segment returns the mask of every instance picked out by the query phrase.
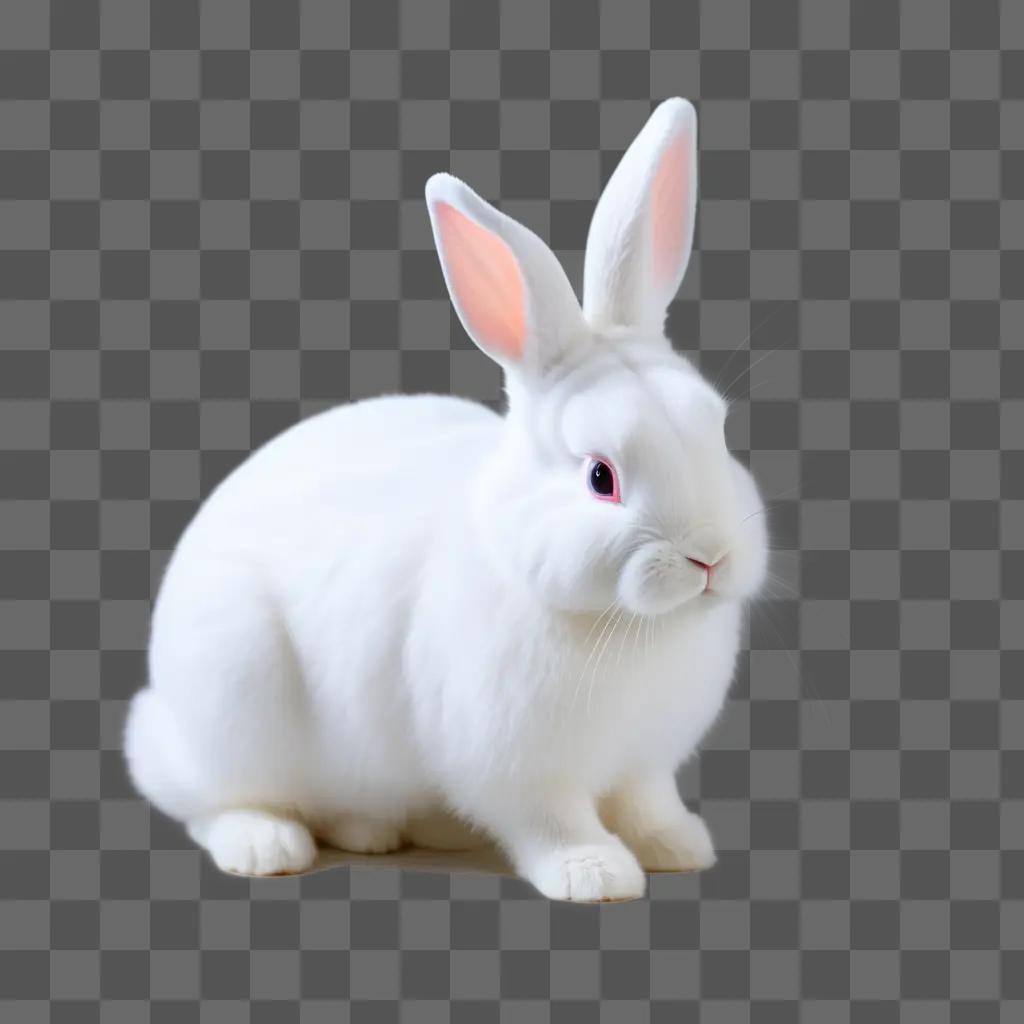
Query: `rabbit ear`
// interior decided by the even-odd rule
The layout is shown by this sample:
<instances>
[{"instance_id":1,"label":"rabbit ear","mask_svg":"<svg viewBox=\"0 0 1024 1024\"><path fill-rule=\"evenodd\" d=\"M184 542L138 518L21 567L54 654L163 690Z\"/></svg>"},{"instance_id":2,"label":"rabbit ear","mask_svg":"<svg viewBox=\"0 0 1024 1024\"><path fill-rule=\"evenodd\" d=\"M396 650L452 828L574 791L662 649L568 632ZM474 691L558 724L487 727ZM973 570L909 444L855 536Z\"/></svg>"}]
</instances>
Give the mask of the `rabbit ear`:
<instances>
[{"instance_id":1,"label":"rabbit ear","mask_svg":"<svg viewBox=\"0 0 1024 1024\"><path fill-rule=\"evenodd\" d=\"M437 251L453 304L467 333L482 350L504 366L542 370L558 359L561 353L581 335L585 327L578 301L558 260L544 242L531 231L487 203L460 180L442 172L431 177L426 186L426 197Z\"/></svg>"},{"instance_id":2,"label":"rabbit ear","mask_svg":"<svg viewBox=\"0 0 1024 1024\"><path fill-rule=\"evenodd\" d=\"M638 325L656 322L660 330L668 304L678 290L690 256L694 231L697 188L696 112L691 104L682 98L672 98L660 104L619 162L597 205L588 234L584 275L584 314L592 324Z\"/></svg>"}]
</instances>

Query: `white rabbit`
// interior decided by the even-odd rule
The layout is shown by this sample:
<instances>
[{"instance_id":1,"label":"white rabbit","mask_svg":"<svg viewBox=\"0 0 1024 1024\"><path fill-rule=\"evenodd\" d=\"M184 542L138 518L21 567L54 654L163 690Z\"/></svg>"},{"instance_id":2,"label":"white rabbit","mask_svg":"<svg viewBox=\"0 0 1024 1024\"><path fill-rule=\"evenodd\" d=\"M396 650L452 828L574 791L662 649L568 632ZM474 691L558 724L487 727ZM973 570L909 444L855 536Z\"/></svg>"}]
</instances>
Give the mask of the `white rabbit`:
<instances>
[{"instance_id":1,"label":"white rabbit","mask_svg":"<svg viewBox=\"0 0 1024 1024\"><path fill-rule=\"evenodd\" d=\"M696 120L693 106L678 97L661 103L623 158L597 206L587 243L583 310L555 256L540 239L445 173L430 178L425 193L444 276L461 321L477 345L504 367L509 412L502 417L470 401L443 396L385 397L330 410L290 429L251 456L214 491L185 532L170 562L153 615L149 686L133 700L125 749L135 784L158 808L183 821L222 869L260 875L302 871L315 859L315 837L350 851L385 851L406 842L455 847L461 822L498 841L522 876L550 898L587 901L639 897L649 870L704 868L715 861L708 829L682 802L673 776L722 707L738 648L742 605L765 575L767 548L762 506L752 477L726 450L725 403L663 336L664 317L691 254L696 198Z\"/></svg>"}]
</instances>

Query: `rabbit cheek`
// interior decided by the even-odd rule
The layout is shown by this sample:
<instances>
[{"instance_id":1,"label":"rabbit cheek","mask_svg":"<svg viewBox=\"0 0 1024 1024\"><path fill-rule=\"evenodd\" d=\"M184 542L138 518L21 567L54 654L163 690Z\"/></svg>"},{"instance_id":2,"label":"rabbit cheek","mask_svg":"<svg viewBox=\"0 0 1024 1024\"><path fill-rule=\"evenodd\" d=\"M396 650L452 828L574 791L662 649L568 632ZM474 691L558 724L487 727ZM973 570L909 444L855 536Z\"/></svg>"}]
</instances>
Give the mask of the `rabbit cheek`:
<instances>
[{"instance_id":1,"label":"rabbit cheek","mask_svg":"<svg viewBox=\"0 0 1024 1024\"><path fill-rule=\"evenodd\" d=\"M730 555L723 564L723 570L720 587L723 593L740 598L747 598L752 596L759 590L765 579L767 571L767 546L761 537L741 536Z\"/></svg>"}]
</instances>

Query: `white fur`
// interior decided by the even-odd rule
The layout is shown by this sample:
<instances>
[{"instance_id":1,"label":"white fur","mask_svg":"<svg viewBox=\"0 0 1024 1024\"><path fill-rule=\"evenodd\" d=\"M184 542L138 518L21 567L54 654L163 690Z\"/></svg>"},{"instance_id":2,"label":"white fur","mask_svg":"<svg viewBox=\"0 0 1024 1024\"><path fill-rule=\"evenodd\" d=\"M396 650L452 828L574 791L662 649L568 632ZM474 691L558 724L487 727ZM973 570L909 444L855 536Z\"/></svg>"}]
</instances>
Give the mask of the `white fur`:
<instances>
[{"instance_id":1,"label":"white fur","mask_svg":"<svg viewBox=\"0 0 1024 1024\"><path fill-rule=\"evenodd\" d=\"M697 130L695 109L689 102L676 97L660 104L613 172L596 207L588 235L584 272L584 309L588 320L595 324L653 322L653 327L660 331L664 309L673 298L683 278L692 247L696 218L697 177ZM659 159L673 140L680 140L686 151L688 187L681 232L682 251L678 255L675 273L659 284L650 268L651 209L652 186Z\"/></svg>"},{"instance_id":2,"label":"white fur","mask_svg":"<svg viewBox=\"0 0 1024 1024\"><path fill-rule=\"evenodd\" d=\"M132 703L125 748L136 785L157 807L182 821L224 869L264 874L303 870L313 858L313 836L351 848L383 851L408 838L457 846L448 811L501 843L522 875L552 899L628 899L644 892L643 869L700 868L715 860L708 830L680 801L673 777L722 707L738 648L742 602L759 587L767 563L764 517L754 482L725 448L723 401L663 337L664 305L629 323L592 323L569 307L542 242L446 175L428 184L428 205L440 195L509 244L527 287L529 343L520 363L505 365L510 407L504 418L463 399L435 396L379 398L328 411L293 427L255 453L217 488L186 530L169 564L153 615L149 684ZM592 452L613 459L621 477L622 505L597 501L587 488L585 465ZM651 177L644 162L627 155L616 193L641 192ZM685 557L722 561L706 594L704 574ZM629 259L628 249L588 255L588 267Z\"/></svg>"}]
</instances>

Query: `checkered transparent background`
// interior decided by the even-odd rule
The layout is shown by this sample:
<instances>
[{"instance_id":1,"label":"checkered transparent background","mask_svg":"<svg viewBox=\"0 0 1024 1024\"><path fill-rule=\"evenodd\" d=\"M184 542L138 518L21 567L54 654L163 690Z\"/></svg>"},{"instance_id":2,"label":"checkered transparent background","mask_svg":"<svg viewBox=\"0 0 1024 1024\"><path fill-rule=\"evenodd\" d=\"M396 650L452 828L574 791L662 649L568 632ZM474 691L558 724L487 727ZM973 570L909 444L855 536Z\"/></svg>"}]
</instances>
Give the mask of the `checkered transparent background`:
<instances>
[{"instance_id":1,"label":"checkered transparent background","mask_svg":"<svg viewBox=\"0 0 1024 1024\"><path fill-rule=\"evenodd\" d=\"M1024 704L1024 6L1014 0L552 0L266 0L2 0L0 7L0 762L0 1012L5 1024L427 1022L681 1022L1004 1023L1024 1019ZM730 436L771 497L777 578L751 616L750 647L722 722L682 784L717 836L721 863L700 878L654 877L649 901L599 908L547 904L520 882L362 870L256 883L221 876L172 825L132 796L118 750L126 698L142 683L149 602L170 548L201 498L257 444L322 406L387 391L446 390L497 402L500 378L453 319L431 244L421 189L430 172L449 168L549 239L579 282L586 225L601 184L657 99L691 96L701 112L701 208L697 250L669 332L734 399Z\"/></svg>"}]
</instances>

